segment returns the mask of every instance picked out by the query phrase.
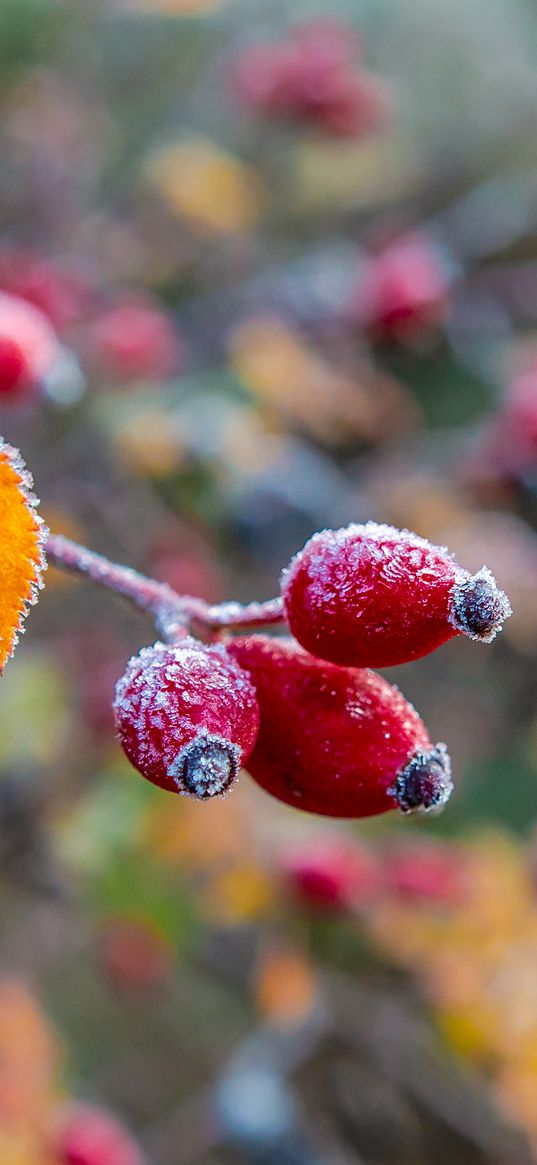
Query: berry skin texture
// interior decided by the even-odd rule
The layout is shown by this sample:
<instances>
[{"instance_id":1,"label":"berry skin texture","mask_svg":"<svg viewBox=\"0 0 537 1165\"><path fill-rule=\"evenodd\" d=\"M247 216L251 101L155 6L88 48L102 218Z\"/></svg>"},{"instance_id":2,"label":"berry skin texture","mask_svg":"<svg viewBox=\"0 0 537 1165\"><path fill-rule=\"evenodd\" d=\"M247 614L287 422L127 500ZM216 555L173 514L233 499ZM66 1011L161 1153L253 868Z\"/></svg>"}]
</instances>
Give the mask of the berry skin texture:
<instances>
[{"instance_id":1,"label":"berry skin texture","mask_svg":"<svg viewBox=\"0 0 537 1165\"><path fill-rule=\"evenodd\" d=\"M447 551L407 531L370 522L333 531L326 530L314 535L292 561L282 577L282 591L286 616L293 635L312 654L341 665L383 667L400 664L422 657L450 639L461 634L488 643L500 631L504 620L512 613L507 597L498 587L492 574L484 567L473 576L460 567Z\"/></svg>"},{"instance_id":2,"label":"berry skin texture","mask_svg":"<svg viewBox=\"0 0 537 1165\"><path fill-rule=\"evenodd\" d=\"M203 799L225 794L237 777L241 766L253 747L258 727L258 709L255 691L249 678L220 645L207 647L191 638L186 638L177 645L169 646L159 642L142 650L129 660L124 674L116 686L114 709L117 730L124 750L131 763L150 781L169 791Z\"/></svg>"},{"instance_id":3,"label":"berry skin texture","mask_svg":"<svg viewBox=\"0 0 537 1165\"><path fill-rule=\"evenodd\" d=\"M370 670L342 668L312 657L291 639L272 639L263 635L235 639L227 648L255 683L260 711L260 730L247 767L254 780L276 798L296 808L321 815L350 818L368 817L399 807L404 813L442 808L451 793L450 762L444 745L432 746L429 735L417 712L394 686Z\"/></svg>"},{"instance_id":4,"label":"berry skin texture","mask_svg":"<svg viewBox=\"0 0 537 1165\"><path fill-rule=\"evenodd\" d=\"M112 1116L104 1111L89 1105L75 1104L59 1133L57 1140L56 1153L59 1165L144 1165L144 1159L140 1150L128 1131Z\"/></svg>"}]
</instances>

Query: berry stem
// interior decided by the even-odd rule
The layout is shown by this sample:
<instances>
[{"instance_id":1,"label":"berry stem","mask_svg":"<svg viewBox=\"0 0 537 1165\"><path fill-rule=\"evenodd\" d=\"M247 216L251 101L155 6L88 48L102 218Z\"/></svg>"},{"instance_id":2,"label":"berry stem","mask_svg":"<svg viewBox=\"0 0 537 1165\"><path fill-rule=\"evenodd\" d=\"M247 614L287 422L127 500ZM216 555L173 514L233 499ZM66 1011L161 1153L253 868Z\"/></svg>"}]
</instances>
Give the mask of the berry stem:
<instances>
[{"instance_id":1,"label":"berry stem","mask_svg":"<svg viewBox=\"0 0 537 1165\"><path fill-rule=\"evenodd\" d=\"M284 622L283 602L279 597L263 603L254 602L244 605L234 602L210 606L200 599L179 594L166 584L145 576L131 568L113 563L104 556L90 550L66 537L49 533L46 542L46 553L48 561L56 566L85 576L130 600L135 606L151 615L163 640L168 643L177 641L190 631L197 631L201 637L217 637L220 631L231 629L241 630L253 627L263 627Z\"/></svg>"}]
</instances>

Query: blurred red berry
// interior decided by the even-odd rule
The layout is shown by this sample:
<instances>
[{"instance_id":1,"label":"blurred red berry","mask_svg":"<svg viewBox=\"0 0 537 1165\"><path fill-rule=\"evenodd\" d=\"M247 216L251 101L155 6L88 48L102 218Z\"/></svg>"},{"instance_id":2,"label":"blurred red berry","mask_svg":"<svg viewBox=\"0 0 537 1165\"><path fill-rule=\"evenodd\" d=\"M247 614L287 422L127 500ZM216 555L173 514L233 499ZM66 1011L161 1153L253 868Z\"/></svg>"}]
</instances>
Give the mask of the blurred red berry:
<instances>
[{"instance_id":1,"label":"blurred red berry","mask_svg":"<svg viewBox=\"0 0 537 1165\"><path fill-rule=\"evenodd\" d=\"M358 137L378 129L384 125L390 105L387 86L379 79L352 64L359 43L351 26L329 18L297 26L286 40L255 45L245 50L237 62L236 73L239 90L245 103L275 118L290 119L307 124L333 136Z\"/></svg>"},{"instance_id":2,"label":"blurred red berry","mask_svg":"<svg viewBox=\"0 0 537 1165\"><path fill-rule=\"evenodd\" d=\"M100 1109L88 1105L76 1104L71 1110L59 1134L56 1151L60 1165L144 1165L144 1159L140 1150L131 1135L115 1117Z\"/></svg>"},{"instance_id":3,"label":"blurred red berry","mask_svg":"<svg viewBox=\"0 0 537 1165\"><path fill-rule=\"evenodd\" d=\"M24 385L26 381L26 364L23 352L19 344L8 336L0 336L0 392L7 394L18 391L18 385Z\"/></svg>"},{"instance_id":4,"label":"blurred red berry","mask_svg":"<svg viewBox=\"0 0 537 1165\"><path fill-rule=\"evenodd\" d=\"M50 372L58 358L60 350L56 336L45 317L35 308L23 300L0 292L0 397L18 399L37 390L43 378Z\"/></svg>"},{"instance_id":5,"label":"blurred red berry","mask_svg":"<svg viewBox=\"0 0 537 1165\"><path fill-rule=\"evenodd\" d=\"M42 312L51 322L56 329L60 330L81 316L89 290L88 285L80 277L66 271L53 261L24 248L14 248L0 253L0 288L30 303Z\"/></svg>"},{"instance_id":6,"label":"blurred red berry","mask_svg":"<svg viewBox=\"0 0 537 1165\"><path fill-rule=\"evenodd\" d=\"M460 567L448 552L407 531L370 522L364 525L352 525L336 531L326 530L314 535L295 557L282 577L282 590L288 623L297 640L309 651L322 658L343 665L385 667L418 659L460 633L485 643L492 640L511 611L506 595L499 590L491 573L485 567L473 576Z\"/></svg>"},{"instance_id":7,"label":"blurred red berry","mask_svg":"<svg viewBox=\"0 0 537 1165\"><path fill-rule=\"evenodd\" d=\"M145 648L130 660L122 678L118 681L114 707L117 727L123 748L132 764L149 780L165 789L203 799L226 793L238 775L241 765L250 753L258 729L258 709L255 691L248 674L239 667L222 646L207 647L193 639L187 638L177 645L167 646L161 643Z\"/></svg>"},{"instance_id":8,"label":"blurred red berry","mask_svg":"<svg viewBox=\"0 0 537 1165\"><path fill-rule=\"evenodd\" d=\"M415 340L443 325L449 312L449 289L450 279L446 260L439 247L425 236L416 233L400 238L367 259L351 307L350 314L360 326L368 330L379 340Z\"/></svg>"},{"instance_id":9,"label":"blurred red berry","mask_svg":"<svg viewBox=\"0 0 537 1165\"><path fill-rule=\"evenodd\" d=\"M453 846L429 840L403 844L386 855L385 864L387 887L404 897L457 904L464 896L466 883L464 866L459 849Z\"/></svg>"},{"instance_id":10,"label":"blurred red berry","mask_svg":"<svg viewBox=\"0 0 537 1165\"><path fill-rule=\"evenodd\" d=\"M106 920L102 935L102 952L104 968L112 981L117 987L137 991L144 991L159 987L169 978L172 964L171 949L160 932L150 919L139 919L124 917L119 917Z\"/></svg>"},{"instance_id":11,"label":"blurred red berry","mask_svg":"<svg viewBox=\"0 0 537 1165\"><path fill-rule=\"evenodd\" d=\"M432 746L428 733L418 714L397 689L372 671L337 667L311 656L292 640L253 636L236 639L227 649L252 678L256 688L260 712L259 734L247 766L252 777L272 795L294 807L322 815L356 818L377 814L399 807L405 812L442 807L452 790L449 760L444 745Z\"/></svg>"},{"instance_id":12,"label":"blurred red berry","mask_svg":"<svg viewBox=\"0 0 537 1165\"><path fill-rule=\"evenodd\" d=\"M531 470L537 464L537 353L533 345L523 356L515 373L508 386L503 400L496 414L484 435L481 451L482 457L486 458L493 473L502 473L516 477Z\"/></svg>"},{"instance_id":13,"label":"blurred red berry","mask_svg":"<svg viewBox=\"0 0 537 1165\"><path fill-rule=\"evenodd\" d=\"M302 902L315 909L331 911L350 909L368 902L375 897L383 883L382 871L375 856L363 846L351 842L347 839L337 837L315 840L295 847L281 857L281 870L290 889Z\"/></svg>"},{"instance_id":14,"label":"blurred red berry","mask_svg":"<svg viewBox=\"0 0 537 1165\"><path fill-rule=\"evenodd\" d=\"M149 304L133 301L125 301L108 308L93 325L92 342L96 360L106 373L121 380L145 379L158 380L174 374L180 368L183 347L171 321L159 308Z\"/></svg>"}]
</instances>

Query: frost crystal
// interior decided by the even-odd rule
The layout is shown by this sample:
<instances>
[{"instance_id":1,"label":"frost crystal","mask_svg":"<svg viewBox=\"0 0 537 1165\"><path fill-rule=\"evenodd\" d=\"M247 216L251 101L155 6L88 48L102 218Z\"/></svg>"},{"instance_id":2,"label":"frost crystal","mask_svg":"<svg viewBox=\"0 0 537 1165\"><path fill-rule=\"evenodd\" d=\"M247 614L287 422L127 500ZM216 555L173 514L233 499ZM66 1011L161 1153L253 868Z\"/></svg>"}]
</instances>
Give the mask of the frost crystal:
<instances>
[{"instance_id":1,"label":"frost crystal","mask_svg":"<svg viewBox=\"0 0 537 1165\"><path fill-rule=\"evenodd\" d=\"M453 791L450 758L445 744L440 743L428 752L417 751L408 764L398 775L393 786L387 790L388 795L394 797L403 813L410 814L440 813Z\"/></svg>"},{"instance_id":2,"label":"frost crystal","mask_svg":"<svg viewBox=\"0 0 537 1165\"><path fill-rule=\"evenodd\" d=\"M471 639L487 643L491 642L502 628L504 621L513 614L507 595L498 588L494 577L486 566L479 571L456 585L452 597L452 608L449 618L453 626Z\"/></svg>"}]
</instances>

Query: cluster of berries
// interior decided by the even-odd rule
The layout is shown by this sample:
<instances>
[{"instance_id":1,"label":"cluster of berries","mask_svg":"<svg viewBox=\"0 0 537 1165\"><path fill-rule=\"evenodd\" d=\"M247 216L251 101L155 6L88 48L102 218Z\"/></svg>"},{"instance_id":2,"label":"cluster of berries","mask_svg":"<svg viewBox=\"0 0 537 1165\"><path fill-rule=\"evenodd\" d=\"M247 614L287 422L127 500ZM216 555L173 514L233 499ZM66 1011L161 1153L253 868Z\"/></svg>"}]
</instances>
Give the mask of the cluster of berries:
<instances>
[{"instance_id":1,"label":"cluster of berries","mask_svg":"<svg viewBox=\"0 0 537 1165\"><path fill-rule=\"evenodd\" d=\"M486 568L471 576L447 552L410 533L370 522L314 535L282 575L282 608L294 639L253 634L206 645L187 635L173 644L155 643L131 659L116 688L115 715L122 746L133 765L149 780L166 789L203 799L227 793L245 763L251 776L269 793L292 806L323 815L358 818L400 807L403 812L436 810L446 802L452 789L449 758L444 744L433 745L423 721L397 688L368 668L389 666L417 659L459 634L490 643L511 612L508 600Z\"/></svg>"},{"instance_id":2,"label":"cluster of berries","mask_svg":"<svg viewBox=\"0 0 537 1165\"><path fill-rule=\"evenodd\" d=\"M360 45L353 29L345 23L332 19L310 21L294 28L287 39L254 45L244 50L235 66L239 91L246 104L272 118L299 122L334 137L355 138L378 130L384 126L390 106L387 88L379 78L368 72L358 63Z\"/></svg>"}]
</instances>

